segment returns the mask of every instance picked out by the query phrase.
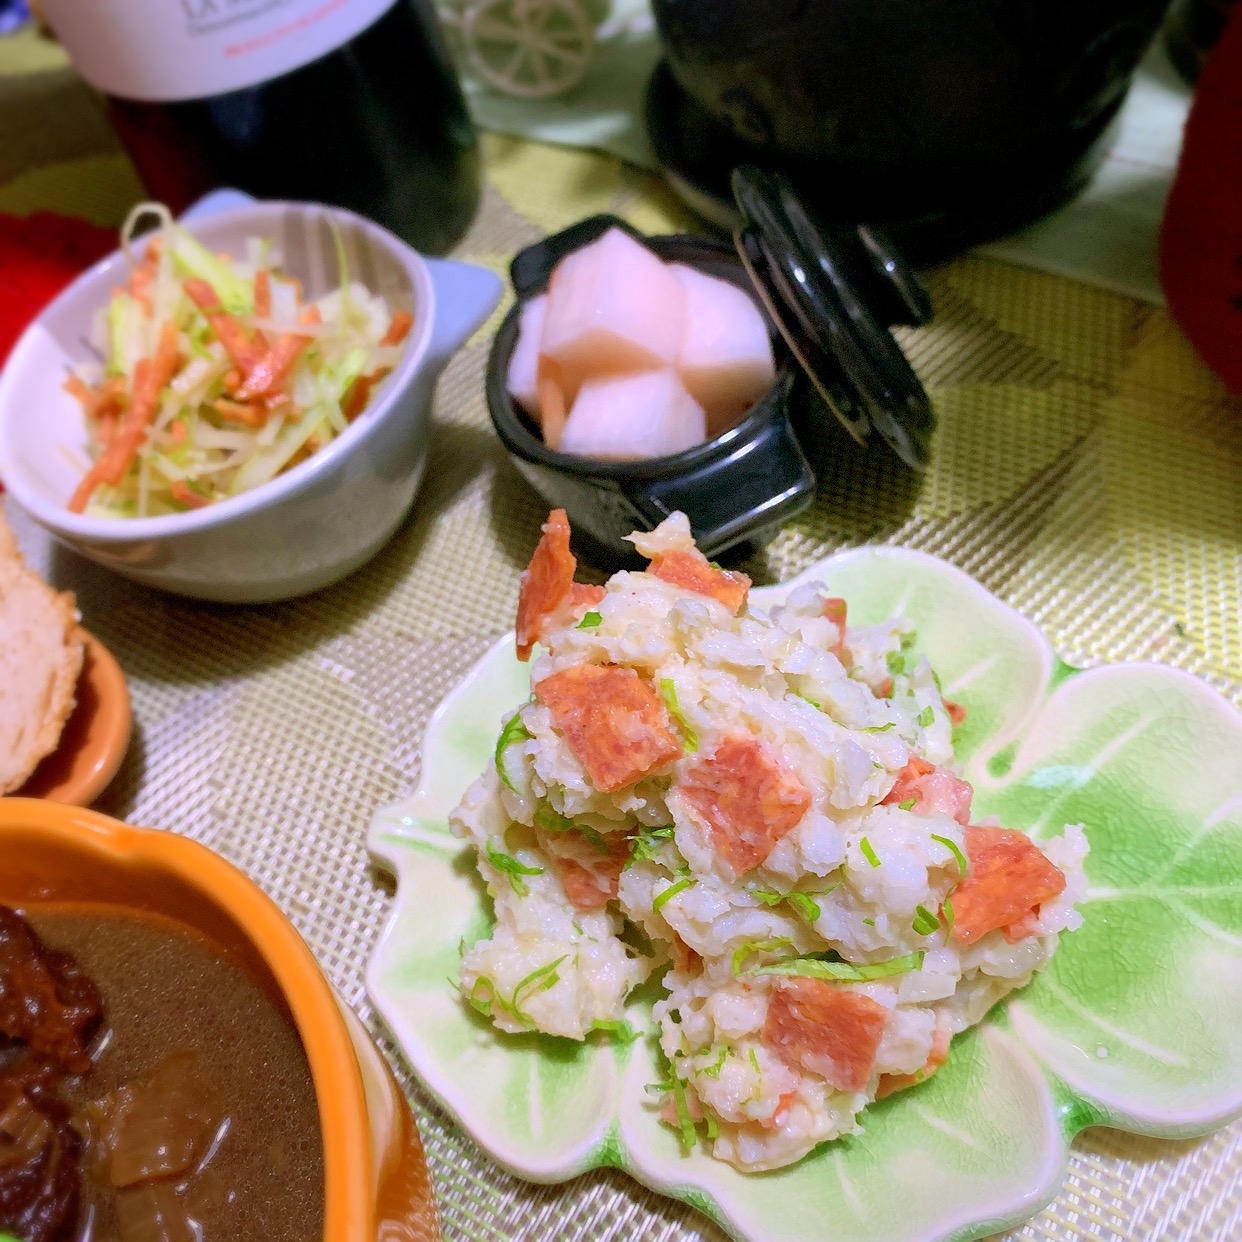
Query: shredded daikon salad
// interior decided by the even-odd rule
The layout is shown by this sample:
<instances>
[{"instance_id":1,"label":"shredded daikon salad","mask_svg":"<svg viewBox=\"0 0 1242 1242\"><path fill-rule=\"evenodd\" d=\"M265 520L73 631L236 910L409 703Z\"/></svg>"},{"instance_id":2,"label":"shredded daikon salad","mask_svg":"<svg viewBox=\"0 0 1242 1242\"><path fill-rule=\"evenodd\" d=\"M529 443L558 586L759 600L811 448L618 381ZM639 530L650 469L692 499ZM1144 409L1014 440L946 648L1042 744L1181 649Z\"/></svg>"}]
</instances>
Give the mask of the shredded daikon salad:
<instances>
[{"instance_id":1,"label":"shredded daikon salad","mask_svg":"<svg viewBox=\"0 0 1242 1242\"><path fill-rule=\"evenodd\" d=\"M335 229L340 287L318 299L306 302L299 280L284 274L270 241L247 238L245 256L211 252L158 203L135 207L121 231L121 245L131 265L128 281L96 316L93 341L105 365L76 367L64 386L83 406L91 438L92 464L69 501L69 510L104 517L144 517L186 512L249 491L301 463L344 432L366 407L375 387L399 362L413 318L350 278L343 243ZM153 214L160 225L135 243L135 226Z\"/></svg>"}]
</instances>

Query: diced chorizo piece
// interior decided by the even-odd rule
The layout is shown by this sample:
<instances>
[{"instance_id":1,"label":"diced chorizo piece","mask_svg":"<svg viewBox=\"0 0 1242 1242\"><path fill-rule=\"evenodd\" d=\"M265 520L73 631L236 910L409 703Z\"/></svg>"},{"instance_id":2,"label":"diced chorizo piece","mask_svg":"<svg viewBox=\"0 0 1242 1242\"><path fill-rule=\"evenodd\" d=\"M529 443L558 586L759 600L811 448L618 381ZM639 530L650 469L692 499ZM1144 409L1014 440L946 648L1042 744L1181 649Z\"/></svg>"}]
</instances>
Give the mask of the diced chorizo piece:
<instances>
[{"instance_id":1,"label":"diced chorizo piece","mask_svg":"<svg viewBox=\"0 0 1242 1242\"><path fill-rule=\"evenodd\" d=\"M575 609L582 607L590 608L602 601L607 596L607 590L605 586L579 583L572 583L570 605Z\"/></svg>"},{"instance_id":2,"label":"diced chorizo piece","mask_svg":"<svg viewBox=\"0 0 1242 1242\"><path fill-rule=\"evenodd\" d=\"M831 653L844 663L845 656L845 645L847 610L847 602L843 599L836 596L825 599L822 615L836 626L838 630L838 638L830 649Z\"/></svg>"},{"instance_id":3,"label":"diced chorizo piece","mask_svg":"<svg viewBox=\"0 0 1242 1242\"><path fill-rule=\"evenodd\" d=\"M1039 908L1036 907L1016 922L1001 929L1003 936L1009 943L1013 944L1037 935L1037 926L1039 919Z\"/></svg>"},{"instance_id":4,"label":"diced chorizo piece","mask_svg":"<svg viewBox=\"0 0 1242 1242\"><path fill-rule=\"evenodd\" d=\"M870 997L818 979L798 977L782 980L773 992L762 1035L762 1043L792 1067L800 1067L819 1075L838 1090L854 1092L864 1090L869 1082L888 1017L888 1009Z\"/></svg>"},{"instance_id":5,"label":"diced chorizo piece","mask_svg":"<svg viewBox=\"0 0 1242 1242\"><path fill-rule=\"evenodd\" d=\"M941 1022L936 1025L931 1048L927 1059L921 1070L913 1074L881 1074L875 1098L881 1099L893 1093L924 1081L947 1062L952 1035L945 1023Z\"/></svg>"},{"instance_id":6,"label":"diced chorizo piece","mask_svg":"<svg viewBox=\"0 0 1242 1242\"><path fill-rule=\"evenodd\" d=\"M659 696L634 670L610 665L577 665L557 671L534 685L534 694L551 712L553 723L598 790L611 792L630 784L682 755L682 747Z\"/></svg>"},{"instance_id":7,"label":"diced chorizo piece","mask_svg":"<svg viewBox=\"0 0 1242 1242\"><path fill-rule=\"evenodd\" d=\"M1019 831L995 827L969 826L966 832L967 875L952 893L954 916L953 938L968 945L990 932L1017 924L1037 907L1061 893L1067 884L1065 876L1026 835Z\"/></svg>"},{"instance_id":8,"label":"diced chorizo piece","mask_svg":"<svg viewBox=\"0 0 1242 1242\"><path fill-rule=\"evenodd\" d=\"M751 581L745 574L715 568L698 549L690 550L671 550L656 557L652 562L650 571L659 579L692 593L718 599L734 616L740 611L746 600Z\"/></svg>"},{"instance_id":9,"label":"diced chorizo piece","mask_svg":"<svg viewBox=\"0 0 1242 1242\"><path fill-rule=\"evenodd\" d=\"M516 643L518 659L528 660L535 643L543 638L549 623L572 598L576 560L570 549L570 529L565 511L555 508L542 528L543 533L527 569L521 577L516 627Z\"/></svg>"},{"instance_id":10,"label":"diced chorizo piece","mask_svg":"<svg viewBox=\"0 0 1242 1242\"><path fill-rule=\"evenodd\" d=\"M926 814L939 813L948 815L964 826L969 822L973 790L969 783L915 755L900 772L892 789L881 804L899 804L914 800L914 811Z\"/></svg>"},{"instance_id":11,"label":"diced chorizo piece","mask_svg":"<svg viewBox=\"0 0 1242 1242\"><path fill-rule=\"evenodd\" d=\"M811 805L811 794L796 776L784 768L759 740L747 734L732 733L724 738L711 756L697 761L676 788L707 824L712 846L738 877L763 863L777 843L799 823Z\"/></svg>"},{"instance_id":12,"label":"diced chorizo piece","mask_svg":"<svg viewBox=\"0 0 1242 1242\"><path fill-rule=\"evenodd\" d=\"M600 855L588 865L578 860L560 857L554 859L557 872L570 903L577 912L588 913L602 909L617 895L620 875L630 854L631 838L629 834L613 833L604 838L609 853Z\"/></svg>"}]
</instances>

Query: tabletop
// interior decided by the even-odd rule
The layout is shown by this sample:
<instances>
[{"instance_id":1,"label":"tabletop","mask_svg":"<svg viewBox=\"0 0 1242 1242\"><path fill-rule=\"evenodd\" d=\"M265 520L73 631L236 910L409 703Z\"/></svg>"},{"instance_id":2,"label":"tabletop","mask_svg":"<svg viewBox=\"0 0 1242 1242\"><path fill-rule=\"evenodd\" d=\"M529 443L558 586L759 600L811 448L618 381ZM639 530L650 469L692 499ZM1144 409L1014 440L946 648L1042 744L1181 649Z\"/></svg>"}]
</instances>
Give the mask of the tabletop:
<instances>
[{"instance_id":1,"label":"tabletop","mask_svg":"<svg viewBox=\"0 0 1242 1242\"><path fill-rule=\"evenodd\" d=\"M343 995L375 1031L411 1095L449 1239L721 1239L718 1228L688 1207L661 1199L617 1171L600 1171L563 1186L525 1185L492 1163L417 1084L376 1022L363 989L363 968L392 902L388 881L368 864L363 842L371 814L418 783L422 729L439 699L511 621L518 577L536 541L544 507L509 464L489 425L483 398L483 363L503 305L449 366L439 385L427 478L406 523L375 560L338 586L287 604L248 608L205 605L142 590L54 546L9 503L7 511L32 562L59 587L75 590L86 623L116 654L132 686L137 731L123 769L96 806L114 816L191 835L246 869L290 915ZM926 273L937 314L929 327L900 334L932 397L939 421L931 467L916 477L880 449L865 450L829 428L807 447L821 484L814 504L744 568L760 583L782 580L833 549L871 543L919 547L957 564L1042 628L1066 661L1078 665L1151 658L1194 672L1242 707L1242 407L1201 363L1161 308L976 253ZM1172 1142L1094 1129L1078 1139L1062 1195L1010 1238L1232 1238L1242 1235L1242 1122L1204 1139ZM0 213L48 209L111 227L145 194L96 100L52 47L23 36L0 40ZM608 156L484 133L486 184L480 212L455 254L503 273L515 249L595 211L612 211L649 233L697 227L657 179Z\"/></svg>"}]
</instances>

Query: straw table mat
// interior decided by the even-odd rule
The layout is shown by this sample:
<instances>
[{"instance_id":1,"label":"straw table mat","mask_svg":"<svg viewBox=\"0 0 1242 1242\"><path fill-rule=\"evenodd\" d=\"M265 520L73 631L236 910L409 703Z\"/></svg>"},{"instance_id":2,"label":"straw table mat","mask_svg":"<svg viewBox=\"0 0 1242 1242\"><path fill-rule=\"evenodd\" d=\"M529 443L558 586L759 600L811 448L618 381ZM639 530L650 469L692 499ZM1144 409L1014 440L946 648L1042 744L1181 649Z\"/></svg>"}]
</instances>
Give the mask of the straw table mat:
<instances>
[{"instance_id":1,"label":"straw table mat","mask_svg":"<svg viewBox=\"0 0 1242 1242\"><path fill-rule=\"evenodd\" d=\"M904 543L952 560L1041 626L1071 663L1158 659L1197 673L1242 705L1242 411L1198 361L1161 310L1068 280L967 256L929 274L937 321L904 340L935 400L940 422L933 467L920 479L828 430L811 450L822 483L816 504L746 568L760 581L779 581L830 550L862 543ZM427 478L407 524L372 563L338 586L287 605L247 608L201 605L145 591L54 547L10 505L10 516L34 564L77 595L87 624L116 654L130 678L137 720L133 750L99 808L119 817L192 835L246 869L288 912L342 992L381 1037L363 991L363 966L388 911L392 893L364 856L363 837L373 809L410 791L418 780L421 731L436 703L512 619L518 575L533 548L544 509L507 462L487 422L481 382L492 320L452 363L441 381ZM1203 1140L1169 1143L1095 1130L1079 1140L1061 1198L1010 1237L1028 1239L1242 1239L1242 1122ZM424 1094L387 1043L421 1123L447 1236L456 1239L721 1240L716 1228L690 1208L658 1198L617 1172L598 1172L561 1187L528 1186L498 1169ZM93 100L54 55L0 39L0 211L58 210L113 225L142 191ZM687 224L660 184L610 158L491 136L484 138L488 183L479 217L457 253L501 271L519 246L596 210L613 210L650 232Z\"/></svg>"}]
</instances>

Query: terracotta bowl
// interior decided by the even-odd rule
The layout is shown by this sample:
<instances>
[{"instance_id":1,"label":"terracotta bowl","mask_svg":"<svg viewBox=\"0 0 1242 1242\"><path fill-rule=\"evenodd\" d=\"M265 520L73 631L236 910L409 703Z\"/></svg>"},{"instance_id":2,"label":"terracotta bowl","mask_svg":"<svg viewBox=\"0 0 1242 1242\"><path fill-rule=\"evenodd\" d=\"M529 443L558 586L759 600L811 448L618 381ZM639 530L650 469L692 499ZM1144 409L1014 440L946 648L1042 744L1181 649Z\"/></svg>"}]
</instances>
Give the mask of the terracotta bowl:
<instances>
[{"instance_id":1,"label":"terracotta bowl","mask_svg":"<svg viewBox=\"0 0 1242 1242\"><path fill-rule=\"evenodd\" d=\"M11 798L0 800L0 903L28 907L40 901L93 901L160 913L186 924L215 941L268 992L297 1028L308 1058L318 1098L325 1165L325 1242L438 1242L440 1232L421 1142L404 1096L361 1023L336 995L307 946L273 902L240 871L206 848L175 834L132 827L93 812L42 800Z\"/></svg>"},{"instance_id":2,"label":"terracotta bowl","mask_svg":"<svg viewBox=\"0 0 1242 1242\"><path fill-rule=\"evenodd\" d=\"M87 807L102 793L118 770L128 748L132 729L131 701L126 680L114 657L94 636L79 627L78 635L84 642L84 663L75 691L77 700L55 751L45 757L16 795L43 798L62 803Z\"/></svg>"}]
</instances>

